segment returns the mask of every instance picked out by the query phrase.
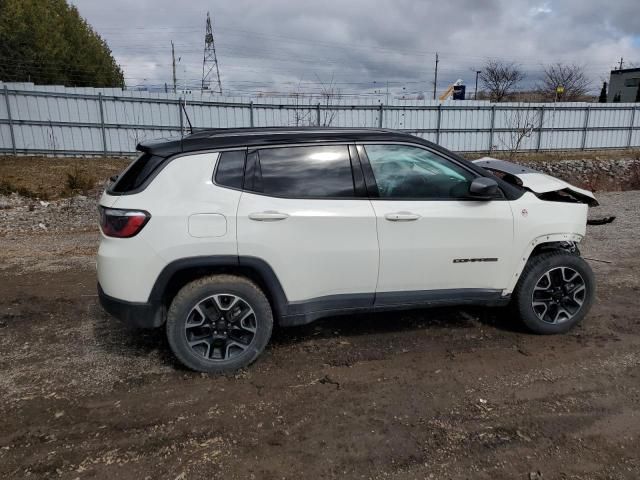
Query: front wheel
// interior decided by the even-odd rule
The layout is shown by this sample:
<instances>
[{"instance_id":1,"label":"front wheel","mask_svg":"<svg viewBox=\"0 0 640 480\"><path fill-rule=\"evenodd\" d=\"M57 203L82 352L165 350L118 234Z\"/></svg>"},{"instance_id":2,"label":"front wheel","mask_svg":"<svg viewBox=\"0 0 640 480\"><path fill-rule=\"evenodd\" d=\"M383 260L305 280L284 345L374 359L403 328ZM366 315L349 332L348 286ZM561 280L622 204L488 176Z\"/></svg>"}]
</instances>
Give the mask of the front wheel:
<instances>
[{"instance_id":1,"label":"front wheel","mask_svg":"<svg viewBox=\"0 0 640 480\"><path fill-rule=\"evenodd\" d=\"M252 363L262 353L270 338L273 325L273 318L269 302L261 290L252 282L242 277L227 275L217 275L198 279L188 284L180 290L172 302L168 312L166 328L167 337L171 348L176 357L187 367L196 371L210 373L230 373Z\"/></svg>"},{"instance_id":2,"label":"front wheel","mask_svg":"<svg viewBox=\"0 0 640 480\"><path fill-rule=\"evenodd\" d=\"M595 278L590 266L581 257L561 251L555 251L532 257L525 267L513 295L512 304L526 326L532 331L539 334L564 333L582 321L590 309L595 296Z\"/></svg>"}]
</instances>

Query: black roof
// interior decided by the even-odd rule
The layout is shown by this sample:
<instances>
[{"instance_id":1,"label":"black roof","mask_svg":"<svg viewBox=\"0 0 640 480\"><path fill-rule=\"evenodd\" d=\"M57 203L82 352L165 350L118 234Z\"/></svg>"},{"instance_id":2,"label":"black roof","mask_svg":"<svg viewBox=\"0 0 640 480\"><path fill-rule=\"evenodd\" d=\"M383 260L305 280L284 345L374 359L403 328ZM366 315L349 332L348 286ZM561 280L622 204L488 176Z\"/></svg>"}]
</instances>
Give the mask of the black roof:
<instances>
[{"instance_id":1,"label":"black roof","mask_svg":"<svg viewBox=\"0 0 640 480\"><path fill-rule=\"evenodd\" d=\"M311 143L357 141L399 141L423 144L442 151L440 147L425 140L410 134L388 129L358 128L284 127L268 127L261 128L204 129L180 138L150 140L141 143L137 146L138 150L166 157L179 153L206 150L239 147L251 147L299 143Z\"/></svg>"},{"instance_id":2,"label":"black roof","mask_svg":"<svg viewBox=\"0 0 640 480\"><path fill-rule=\"evenodd\" d=\"M480 175L493 178L499 183L508 198L513 199L522 195L525 191L494 176L483 168L440 146L416 136L403 132L390 129L356 128L299 127L268 127L262 128L203 129L181 138L152 140L143 142L136 146L138 150L156 155L165 159L160 162L166 164L171 161L173 156L180 153L240 147L261 147L265 146L304 143L361 142L377 141L386 142L404 142L424 145L449 157L455 159Z\"/></svg>"}]
</instances>

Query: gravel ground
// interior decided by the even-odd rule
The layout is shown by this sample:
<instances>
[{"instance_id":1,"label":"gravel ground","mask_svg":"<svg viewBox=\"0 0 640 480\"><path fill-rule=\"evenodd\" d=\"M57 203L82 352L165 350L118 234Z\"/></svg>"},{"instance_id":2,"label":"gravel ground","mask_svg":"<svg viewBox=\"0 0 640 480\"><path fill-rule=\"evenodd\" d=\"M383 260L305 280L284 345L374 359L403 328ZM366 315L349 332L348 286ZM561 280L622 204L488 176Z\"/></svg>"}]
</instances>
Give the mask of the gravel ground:
<instances>
[{"instance_id":1,"label":"gravel ground","mask_svg":"<svg viewBox=\"0 0 640 480\"><path fill-rule=\"evenodd\" d=\"M97 225L97 195L90 196L78 195L68 198L48 201L26 198L14 193L8 196L0 195L0 235L51 232L62 232L95 230Z\"/></svg>"},{"instance_id":2,"label":"gravel ground","mask_svg":"<svg viewBox=\"0 0 640 480\"><path fill-rule=\"evenodd\" d=\"M580 187L595 191L629 190L640 189L640 159L628 159L576 159L552 162L553 161L523 161L517 162L529 167L563 179L568 182Z\"/></svg>"},{"instance_id":3,"label":"gravel ground","mask_svg":"<svg viewBox=\"0 0 640 480\"><path fill-rule=\"evenodd\" d=\"M96 301L94 257L97 244L94 199L74 199L75 207L59 202L28 208L34 202L13 198L14 206L0 210L0 462L0 478L139 479L245 478L268 479L296 478L447 479L640 479L640 252L640 191L599 193L600 206L591 210L592 217L618 216L612 225L590 226L581 250L593 267L599 284L596 304L583 325L564 336L529 336L503 309L439 309L326 319L304 327L277 330L264 356L249 369L229 377L211 377L186 371L174 361L161 331L132 332L103 313ZM68 208L81 209L69 216Z\"/></svg>"}]
</instances>

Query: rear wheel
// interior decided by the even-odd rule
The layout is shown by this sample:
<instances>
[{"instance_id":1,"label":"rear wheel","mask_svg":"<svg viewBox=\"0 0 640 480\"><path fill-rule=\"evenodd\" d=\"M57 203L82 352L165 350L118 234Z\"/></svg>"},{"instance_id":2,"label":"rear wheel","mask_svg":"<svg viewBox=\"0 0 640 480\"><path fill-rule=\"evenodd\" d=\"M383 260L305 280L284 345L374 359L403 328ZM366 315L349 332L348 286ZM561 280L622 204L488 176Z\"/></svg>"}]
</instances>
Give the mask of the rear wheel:
<instances>
[{"instance_id":1,"label":"rear wheel","mask_svg":"<svg viewBox=\"0 0 640 480\"><path fill-rule=\"evenodd\" d=\"M187 367L197 371L211 373L228 373L249 365L261 354L270 338L273 325L272 313L268 300L257 286L245 278L228 275L217 275L197 280L183 287L173 300L168 313L166 329L168 341L174 354Z\"/></svg>"},{"instance_id":2,"label":"rear wheel","mask_svg":"<svg viewBox=\"0 0 640 480\"><path fill-rule=\"evenodd\" d=\"M595 279L591 268L581 257L562 251L555 251L536 256L529 260L515 289L512 301L513 306L526 326L535 333L544 334L564 333L582 321L590 309L595 295Z\"/></svg>"}]
</instances>

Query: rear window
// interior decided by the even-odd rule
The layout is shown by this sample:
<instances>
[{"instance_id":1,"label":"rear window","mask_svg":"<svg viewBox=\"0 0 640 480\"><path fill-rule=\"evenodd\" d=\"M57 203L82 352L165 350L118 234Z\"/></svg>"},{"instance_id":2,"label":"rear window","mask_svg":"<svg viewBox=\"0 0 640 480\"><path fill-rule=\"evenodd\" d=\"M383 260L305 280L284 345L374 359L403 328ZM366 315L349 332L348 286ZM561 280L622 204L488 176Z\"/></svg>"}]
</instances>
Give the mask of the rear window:
<instances>
[{"instance_id":1,"label":"rear window","mask_svg":"<svg viewBox=\"0 0 640 480\"><path fill-rule=\"evenodd\" d=\"M144 183L162 163L165 157L144 153L134 161L132 165L122 173L113 185L108 189L112 193L127 193L136 190L141 187Z\"/></svg>"}]
</instances>

